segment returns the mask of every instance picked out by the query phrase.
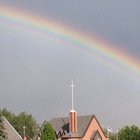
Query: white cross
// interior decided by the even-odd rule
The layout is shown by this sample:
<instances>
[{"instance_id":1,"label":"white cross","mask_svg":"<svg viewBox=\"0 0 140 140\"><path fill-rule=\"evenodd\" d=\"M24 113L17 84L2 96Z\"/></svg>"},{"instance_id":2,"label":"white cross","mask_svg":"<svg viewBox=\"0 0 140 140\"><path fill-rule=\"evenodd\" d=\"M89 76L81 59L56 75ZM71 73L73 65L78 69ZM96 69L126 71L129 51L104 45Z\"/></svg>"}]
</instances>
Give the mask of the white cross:
<instances>
[{"instance_id":1,"label":"white cross","mask_svg":"<svg viewBox=\"0 0 140 140\"><path fill-rule=\"evenodd\" d=\"M73 86L73 81L72 81L72 85L70 85L72 88L72 111L74 107L73 98L73 89L75 86L74 84Z\"/></svg>"}]
</instances>

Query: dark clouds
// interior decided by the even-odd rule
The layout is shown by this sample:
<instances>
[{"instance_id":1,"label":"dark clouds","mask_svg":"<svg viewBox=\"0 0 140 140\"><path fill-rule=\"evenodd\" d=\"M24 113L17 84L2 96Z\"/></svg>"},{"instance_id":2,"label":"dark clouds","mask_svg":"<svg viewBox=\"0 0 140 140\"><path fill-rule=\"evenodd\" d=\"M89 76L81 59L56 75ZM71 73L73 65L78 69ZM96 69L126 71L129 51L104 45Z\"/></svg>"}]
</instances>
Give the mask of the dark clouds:
<instances>
[{"instance_id":1,"label":"dark clouds","mask_svg":"<svg viewBox=\"0 0 140 140\"><path fill-rule=\"evenodd\" d=\"M12 29L11 27L7 27L0 24L0 62L1 66L0 71L0 95L1 93L0 104L1 108L5 107L15 113L18 113L22 111L27 111L28 113L32 113L39 123L43 123L44 120L48 120L55 117L67 116L69 111L71 108L71 90L70 86L72 79L76 87L74 89L74 105L79 115L95 114L103 126L121 127L127 125L135 124L140 126L138 117L140 114L135 107L140 105L139 100L140 96L139 95L140 88L138 83L129 77L125 76L125 73L121 73L114 69L109 67L104 63L102 63L87 55L64 46L56 42L48 41L50 40L23 31ZM49 0L41 1L36 0L32 1L1 0L0 4L4 4L12 7L26 10L43 17L50 17L63 23L74 27L94 36L97 36L109 42L110 42L139 59L140 46L139 48L140 41L139 39L140 33L139 29L140 15L140 2L138 1L133 2L125 0L111 1L113 0L103 1L96 0L92 1L88 0L84 1L79 1L75 0L71 1L67 0L63 1L53 1Z\"/></svg>"}]
</instances>

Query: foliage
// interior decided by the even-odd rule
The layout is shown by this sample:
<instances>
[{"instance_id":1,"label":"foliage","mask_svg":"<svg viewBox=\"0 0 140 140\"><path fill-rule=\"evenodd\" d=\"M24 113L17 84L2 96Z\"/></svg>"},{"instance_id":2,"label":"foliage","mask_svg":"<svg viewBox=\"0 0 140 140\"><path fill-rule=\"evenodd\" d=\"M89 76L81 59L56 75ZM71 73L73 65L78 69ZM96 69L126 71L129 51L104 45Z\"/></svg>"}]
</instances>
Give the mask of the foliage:
<instances>
[{"instance_id":1,"label":"foliage","mask_svg":"<svg viewBox=\"0 0 140 140\"><path fill-rule=\"evenodd\" d=\"M112 133L111 133L106 129L108 128L103 128L103 130L104 134L108 137L109 135L109 140L116 140L116 134Z\"/></svg>"},{"instance_id":2,"label":"foliage","mask_svg":"<svg viewBox=\"0 0 140 140\"><path fill-rule=\"evenodd\" d=\"M9 121L13 119L14 116L15 118L15 114L10 111L8 111L5 107L2 111L1 109L1 112L5 118Z\"/></svg>"},{"instance_id":3,"label":"foliage","mask_svg":"<svg viewBox=\"0 0 140 140\"><path fill-rule=\"evenodd\" d=\"M33 136L34 138L37 134L39 126L36 121L32 116L31 113L29 116L26 112L22 112L19 114L17 116L9 111L8 111L5 109L3 109L2 112L5 117L15 129L21 136L24 136L23 128L24 126L26 127L25 132L27 139L33 139Z\"/></svg>"},{"instance_id":4,"label":"foliage","mask_svg":"<svg viewBox=\"0 0 140 140\"><path fill-rule=\"evenodd\" d=\"M106 136L108 135L108 130L106 128L102 128L103 131Z\"/></svg>"},{"instance_id":5,"label":"foliage","mask_svg":"<svg viewBox=\"0 0 140 140\"><path fill-rule=\"evenodd\" d=\"M56 139L55 136L54 130L51 125L52 124L46 123L44 126L44 127L41 133L41 140L55 140Z\"/></svg>"},{"instance_id":6,"label":"foliage","mask_svg":"<svg viewBox=\"0 0 140 140\"><path fill-rule=\"evenodd\" d=\"M119 140L139 140L140 138L140 130L137 126L133 125L132 126L128 127L130 126L126 126L120 130L118 134Z\"/></svg>"},{"instance_id":7,"label":"foliage","mask_svg":"<svg viewBox=\"0 0 140 140\"><path fill-rule=\"evenodd\" d=\"M3 124L3 119L1 111L0 112L0 140L4 140L7 139L7 133L5 131L4 122Z\"/></svg>"}]
</instances>

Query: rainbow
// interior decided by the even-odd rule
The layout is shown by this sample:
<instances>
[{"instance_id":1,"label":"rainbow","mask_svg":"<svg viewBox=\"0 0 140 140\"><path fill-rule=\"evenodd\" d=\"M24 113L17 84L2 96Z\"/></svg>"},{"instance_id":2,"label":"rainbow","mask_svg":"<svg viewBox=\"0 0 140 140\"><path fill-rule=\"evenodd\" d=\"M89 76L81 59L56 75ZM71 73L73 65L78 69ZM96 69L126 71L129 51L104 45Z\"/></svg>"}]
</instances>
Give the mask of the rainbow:
<instances>
[{"instance_id":1,"label":"rainbow","mask_svg":"<svg viewBox=\"0 0 140 140\"><path fill-rule=\"evenodd\" d=\"M0 24L2 24L6 26L11 26L15 28L29 32L35 33L44 37L48 36L52 36L52 40L64 44L67 46L71 47L77 51L81 51L86 54L93 58L93 57L102 62L105 63L111 67L123 72L125 74L129 75L132 73L136 74L136 75L140 76L140 65L139 61L135 59L130 55L119 49L117 49L118 47L114 45L112 45L104 41L98 39L81 31L77 30L74 28L70 26L64 24L58 21L56 21L50 18L44 18L37 15L33 14L28 11L21 10L3 6L0 6ZM128 71L130 72L126 72L126 68Z\"/></svg>"}]
</instances>

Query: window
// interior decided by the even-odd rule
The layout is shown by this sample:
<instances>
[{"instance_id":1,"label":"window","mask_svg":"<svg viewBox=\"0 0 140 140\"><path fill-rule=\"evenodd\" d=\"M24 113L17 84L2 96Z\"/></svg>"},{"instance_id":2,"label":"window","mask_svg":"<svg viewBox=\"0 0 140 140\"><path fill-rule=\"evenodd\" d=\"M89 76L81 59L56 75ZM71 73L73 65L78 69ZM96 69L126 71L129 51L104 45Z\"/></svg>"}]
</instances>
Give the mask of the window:
<instances>
[{"instance_id":1,"label":"window","mask_svg":"<svg viewBox=\"0 0 140 140\"><path fill-rule=\"evenodd\" d=\"M102 140L102 139L99 133L96 133L96 134L93 140Z\"/></svg>"},{"instance_id":2,"label":"window","mask_svg":"<svg viewBox=\"0 0 140 140\"><path fill-rule=\"evenodd\" d=\"M90 140L102 140L102 138L99 133L98 130L93 132L91 137Z\"/></svg>"}]
</instances>

